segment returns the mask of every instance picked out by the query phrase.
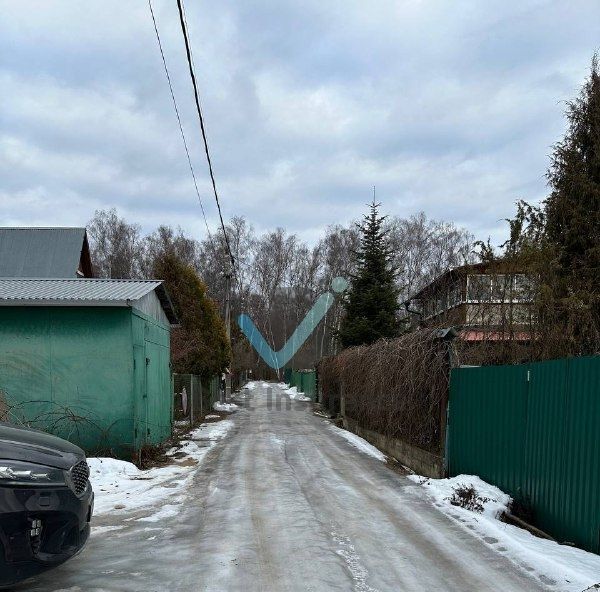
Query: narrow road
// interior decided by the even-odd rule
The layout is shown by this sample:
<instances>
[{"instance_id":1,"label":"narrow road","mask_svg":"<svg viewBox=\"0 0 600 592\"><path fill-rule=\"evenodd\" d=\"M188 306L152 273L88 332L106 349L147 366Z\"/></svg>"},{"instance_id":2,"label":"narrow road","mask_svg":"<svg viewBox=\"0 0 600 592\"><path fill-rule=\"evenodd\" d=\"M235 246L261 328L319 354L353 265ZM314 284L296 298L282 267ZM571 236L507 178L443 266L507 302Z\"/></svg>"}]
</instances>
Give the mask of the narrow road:
<instances>
[{"instance_id":1,"label":"narrow road","mask_svg":"<svg viewBox=\"0 0 600 592\"><path fill-rule=\"evenodd\" d=\"M258 385L247 407L234 415L235 427L231 435L211 450L198 469L193 486L178 516L154 523L127 520L123 529L95 534L81 556L24 586L22 590L85 592L114 591L175 592L306 592L310 591L377 592L469 591L528 592L547 589L497 552L443 515L424 497L421 488L355 448L310 411L309 404L280 398L276 386L272 397Z\"/></svg>"}]
</instances>

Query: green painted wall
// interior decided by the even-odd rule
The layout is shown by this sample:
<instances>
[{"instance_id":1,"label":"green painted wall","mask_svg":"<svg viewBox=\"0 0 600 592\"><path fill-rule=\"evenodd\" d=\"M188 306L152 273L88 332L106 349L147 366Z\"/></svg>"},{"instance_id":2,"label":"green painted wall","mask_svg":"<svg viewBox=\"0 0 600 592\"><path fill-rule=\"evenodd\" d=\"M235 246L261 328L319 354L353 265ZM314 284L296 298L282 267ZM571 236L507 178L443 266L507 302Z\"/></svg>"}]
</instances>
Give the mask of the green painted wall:
<instances>
[{"instance_id":1,"label":"green painted wall","mask_svg":"<svg viewBox=\"0 0 600 592\"><path fill-rule=\"evenodd\" d=\"M147 315L134 309L132 316L132 334L135 359L134 393L135 403L135 423L134 434L136 441L136 448L144 444L158 444L170 436L173 407L173 398L171 394L170 353L170 335L169 330Z\"/></svg>"},{"instance_id":2,"label":"green painted wall","mask_svg":"<svg viewBox=\"0 0 600 592\"><path fill-rule=\"evenodd\" d=\"M150 318L129 308L31 307L0 307L0 389L5 395L12 417L67 438L92 453L111 450L126 459L145 442L158 443L170 435L171 411L169 357L169 330Z\"/></svg>"}]
</instances>

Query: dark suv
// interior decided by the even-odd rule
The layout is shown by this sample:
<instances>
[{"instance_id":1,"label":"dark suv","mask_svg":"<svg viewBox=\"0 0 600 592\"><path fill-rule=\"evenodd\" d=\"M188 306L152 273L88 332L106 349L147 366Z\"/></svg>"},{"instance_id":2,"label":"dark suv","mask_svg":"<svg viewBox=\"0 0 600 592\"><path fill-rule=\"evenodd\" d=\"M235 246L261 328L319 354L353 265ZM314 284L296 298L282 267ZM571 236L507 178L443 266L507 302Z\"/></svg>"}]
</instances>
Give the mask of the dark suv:
<instances>
[{"instance_id":1,"label":"dark suv","mask_svg":"<svg viewBox=\"0 0 600 592\"><path fill-rule=\"evenodd\" d=\"M0 588L15 583L62 563L77 554L83 547L88 539L94 498L89 478L89 471L84 452L78 447L62 439L45 433L0 422Z\"/></svg>"}]
</instances>

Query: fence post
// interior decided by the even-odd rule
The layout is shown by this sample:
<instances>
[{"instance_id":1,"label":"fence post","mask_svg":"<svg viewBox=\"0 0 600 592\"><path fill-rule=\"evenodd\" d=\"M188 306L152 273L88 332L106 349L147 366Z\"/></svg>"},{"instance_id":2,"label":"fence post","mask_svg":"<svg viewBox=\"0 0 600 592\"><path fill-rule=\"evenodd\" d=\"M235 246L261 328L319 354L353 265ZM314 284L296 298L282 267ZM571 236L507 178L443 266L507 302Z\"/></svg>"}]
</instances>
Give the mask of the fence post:
<instances>
[{"instance_id":1,"label":"fence post","mask_svg":"<svg viewBox=\"0 0 600 592\"><path fill-rule=\"evenodd\" d=\"M452 369L456 364L456 358L454 348L454 340L458 335L456 331L453 327L442 329L438 329L436 338L442 341L446 360L447 370L447 385L440 402L439 414L440 442L439 446L443 462L443 476L448 477L448 443L449 437L448 424L450 397L450 389Z\"/></svg>"},{"instance_id":2,"label":"fence post","mask_svg":"<svg viewBox=\"0 0 600 592\"><path fill-rule=\"evenodd\" d=\"M174 425L175 403L175 373L171 373L171 404L170 409L171 431L171 435L175 434L174 433Z\"/></svg>"},{"instance_id":3,"label":"fence post","mask_svg":"<svg viewBox=\"0 0 600 592\"><path fill-rule=\"evenodd\" d=\"M316 369L315 372L315 378L316 402L322 405L322 389L321 382L319 378L319 373Z\"/></svg>"},{"instance_id":4,"label":"fence post","mask_svg":"<svg viewBox=\"0 0 600 592\"><path fill-rule=\"evenodd\" d=\"M194 423L194 376L192 373L190 376L190 427L193 427Z\"/></svg>"},{"instance_id":5,"label":"fence post","mask_svg":"<svg viewBox=\"0 0 600 592\"><path fill-rule=\"evenodd\" d=\"M199 375L198 378L198 386L200 389L200 417L203 417L204 415L202 408L203 403L202 399L204 398L203 395L204 391L202 389L202 379Z\"/></svg>"}]
</instances>

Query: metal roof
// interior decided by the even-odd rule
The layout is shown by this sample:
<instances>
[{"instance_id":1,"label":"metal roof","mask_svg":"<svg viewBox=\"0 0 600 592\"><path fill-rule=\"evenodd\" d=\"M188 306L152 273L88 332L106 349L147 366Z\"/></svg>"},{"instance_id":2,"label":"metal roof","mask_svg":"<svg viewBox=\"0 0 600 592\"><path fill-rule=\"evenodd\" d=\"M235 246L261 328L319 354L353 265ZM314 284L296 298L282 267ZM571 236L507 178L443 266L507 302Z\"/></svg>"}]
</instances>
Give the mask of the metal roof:
<instances>
[{"instance_id":1,"label":"metal roof","mask_svg":"<svg viewBox=\"0 0 600 592\"><path fill-rule=\"evenodd\" d=\"M0 229L0 277L57 278L77 278L77 272L86 240L86 228L11 228L5 227Z\"/></svg>"},{"instance_id":2,"label":"metal roof","mask_svg":"<svg viewBox=\"0 0 600 592\"><path fill-rule=\"evenodd\" d=\"M100 279L92 278L71 278L63 279L41 278L0 278L0 306L131 306L138 300L150 292L155 290L167 317L172 324L177 324L177 319L172 304L161 280Z\"/></svg>"}]
</instances>

